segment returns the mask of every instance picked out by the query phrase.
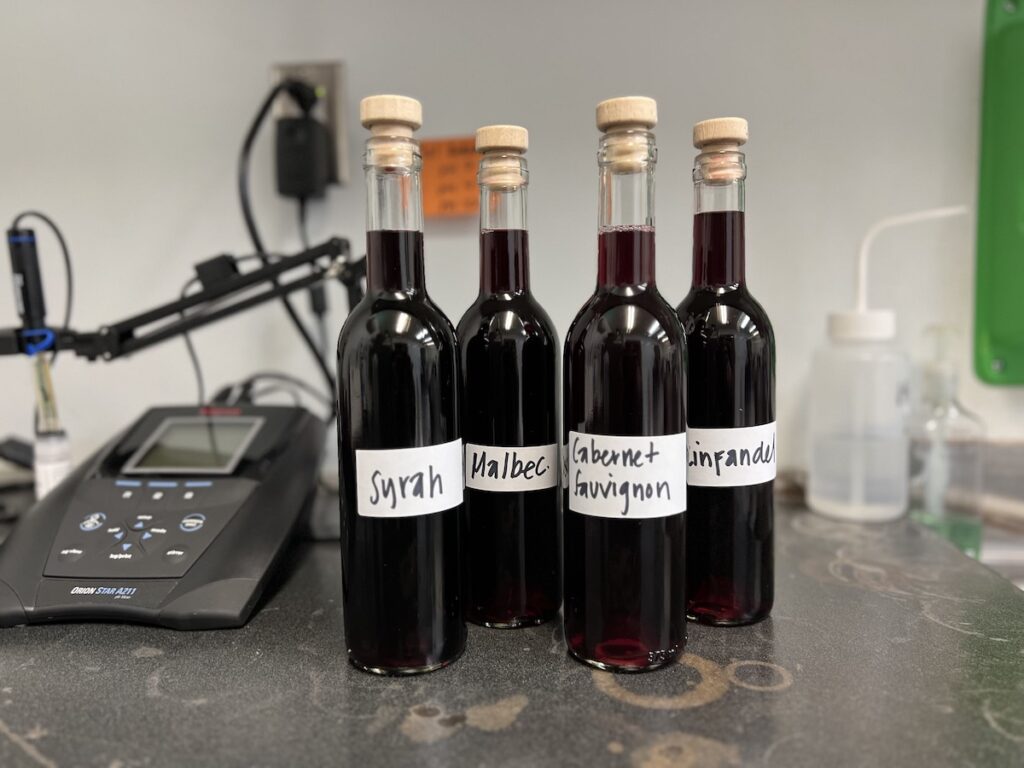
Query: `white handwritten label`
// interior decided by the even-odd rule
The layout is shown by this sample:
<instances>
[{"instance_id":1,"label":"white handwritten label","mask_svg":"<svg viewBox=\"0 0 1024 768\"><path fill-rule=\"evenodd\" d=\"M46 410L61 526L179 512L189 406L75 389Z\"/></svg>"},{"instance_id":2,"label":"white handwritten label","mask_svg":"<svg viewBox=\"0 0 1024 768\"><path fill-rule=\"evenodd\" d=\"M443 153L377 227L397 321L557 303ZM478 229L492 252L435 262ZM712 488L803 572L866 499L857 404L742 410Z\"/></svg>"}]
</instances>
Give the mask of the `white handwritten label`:
<instances>
[{"instance_id":1,"label":"white handwritten label","mask_svg":"<svg viewBox=\"0 0 1024 768\"><path fill-rule=\"evenodd\" d=\"M360 516L385 518L404 517L431 514L456 507L463 502L463 460L462 439L438 445L401 449L356 450L357 511Z\"/></svg>"},{"instance_id":2,"label":"white handwritten label","mask_svg":"<svg viewBox=\"0 0 1024 768\"><path fill-rule=\"evenodd\" d=\"M570 432L568 449L569 469L569 508L577 512L600 517L638 519L663 517L684 512L686 508L686 474L680 469L685 465L686 449L686 433L661 436L610 436Z\"/></svg>"},{"instance_id":3,"label":"white handwritten label","mask_svg":"<svg viewBox=\"0 0 1024 768\"><path fill-rule=\"evenodd\" d=\"M558 448L556 444L538 446L510 447L485 446L467 443L465 447L466 457L465 469L466 487L478 490L500 492L530 491L556 487L558 480Z\"/></svg>"},{"instance_id":4,"label":"white handwritten label","mask_svg":"<svg viewBox=\"0 0 1024 768\"><path fill-rule=\"evenodd\" d=\"M776 476L777 461L776 452L776 422L763 425L741 428L702 428L690 427L688 433L687 468L687 482L694 486L729 487L754 485L772 481Z\"/></svg>"}]
</instances>

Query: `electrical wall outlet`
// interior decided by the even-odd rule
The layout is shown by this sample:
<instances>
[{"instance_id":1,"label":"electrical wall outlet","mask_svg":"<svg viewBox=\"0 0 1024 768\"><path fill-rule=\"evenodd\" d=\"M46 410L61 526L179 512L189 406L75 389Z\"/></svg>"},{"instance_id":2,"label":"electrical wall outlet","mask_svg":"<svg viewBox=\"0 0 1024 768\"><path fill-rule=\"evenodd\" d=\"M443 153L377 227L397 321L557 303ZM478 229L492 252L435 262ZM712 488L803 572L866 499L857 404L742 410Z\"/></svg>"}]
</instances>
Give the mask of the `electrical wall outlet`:
<instances>
[{"instance_id":1,"label":"electrical wall outlet","mask_svg":"<svg viewBox=\"0 0 1024 768\"><path fill-rule=\"evenodd\" d=\"M320 62L282 63L274 65L272 69L273 81L277 83L286 78L300 79L313 85L317 90L320 98L313 112L314 116L326 125L329 133L334 139L335 166L329 180L344 186L349 180L347 137L344 109L343 64L339 61L322 61ZM289 99L280 98L275 101L274 116L278 118L299 116L299 109Z\"/></svg>"}]
</instances>

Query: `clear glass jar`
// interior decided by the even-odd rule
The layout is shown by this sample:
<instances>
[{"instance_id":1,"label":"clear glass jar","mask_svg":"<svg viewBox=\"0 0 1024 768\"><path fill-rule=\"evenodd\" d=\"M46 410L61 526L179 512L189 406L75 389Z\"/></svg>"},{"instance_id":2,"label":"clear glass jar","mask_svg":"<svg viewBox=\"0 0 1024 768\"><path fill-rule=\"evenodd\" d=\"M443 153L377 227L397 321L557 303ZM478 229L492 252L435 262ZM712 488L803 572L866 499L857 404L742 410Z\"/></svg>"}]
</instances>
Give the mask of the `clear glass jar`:
<instances>
[{"instance_id":1,"label":"clear glass jar","mask_svg":"<svg viewBox=\"0 0 1024 768\"><path fill-rule=\"evenodd\" d=\"M926 331L926 342L933 351L915 370L913 408L909 426L910 448L910 500L912 518L942 535L971 557L979 558L982 535L981 505L983 485L983 454L986 429L980 419L964 407L957 398L957 380L950 349L954 331L949 327L933 326Z\"/></svg>"}]
</instances>

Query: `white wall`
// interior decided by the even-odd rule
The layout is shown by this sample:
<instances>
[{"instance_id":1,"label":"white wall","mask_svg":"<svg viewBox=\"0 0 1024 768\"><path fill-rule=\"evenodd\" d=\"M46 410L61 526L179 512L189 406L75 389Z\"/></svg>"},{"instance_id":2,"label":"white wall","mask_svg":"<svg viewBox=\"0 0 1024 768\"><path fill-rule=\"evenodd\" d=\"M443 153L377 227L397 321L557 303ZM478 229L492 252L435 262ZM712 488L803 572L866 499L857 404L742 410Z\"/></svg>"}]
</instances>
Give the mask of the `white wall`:
<instances>
[{"instance_id":1,"label":"white wall","mask_svg":"<svg viewBox=\"0 0 1024 768\"><path fill-rule=\"evenodd\" d=\"M218 252L247 250L233 185L236 156L243 131L269 83L269 65L277 61L340 57L347 64L351 164L358 170L362 139L355 112L359 96L377 92L404 92L424 101L424 136L465 135L486 122L521 122L530 128L532 267L535 290L563 333L591 289L595 271L595 102L609 96L641 92L659 99L659 284L674 304L689 284L691 123L726 113L749 118L748 257L750 284L773 318L778 339L778 394L783 462L803 462L802 421L810 350L823 336L825 312L852 303L853 260L861 234L875 219L892 213L974 200L983 1L947 0L836 2L764 0L640 3L609 2L344 2L321 0L143 3L117 0L6 2L0 63L3 118L0 122L0 220L30 206L50 212L67 231L77 270L75 328L89 329L175 296L195 261ZM871 300L898 309L903 333L912 340L926 323L945 319L961 326L965 400L981 412L997 435L1024 436L1024 391L984 387L973 378L968 361L973 265L973 218L894 234L879 241ZM80 456L150 404L192 400L195 388L183 345L175 341L126 361L91 364L65 357L56 372L60 403ZM314 379L315 373L278 306L270 306L196 335L209 383L221 383L258 368L282 368ZM427 225L428 282L436 299L455 321L476 292L476 222ZM254 180L259 217L271 247L295 248L294 209L272 193L269 130L259 148ZM311 214L315 235L342 234L361 246L364 204L359 173L348 188L337 190ZM26 360L0 360L0 433L30 430L31 394ZM57 250L42 236L52 321L59 317L62 289ZM0 289L0 326L16 322L10 289Z\"/></svg>"}]
</instances>

